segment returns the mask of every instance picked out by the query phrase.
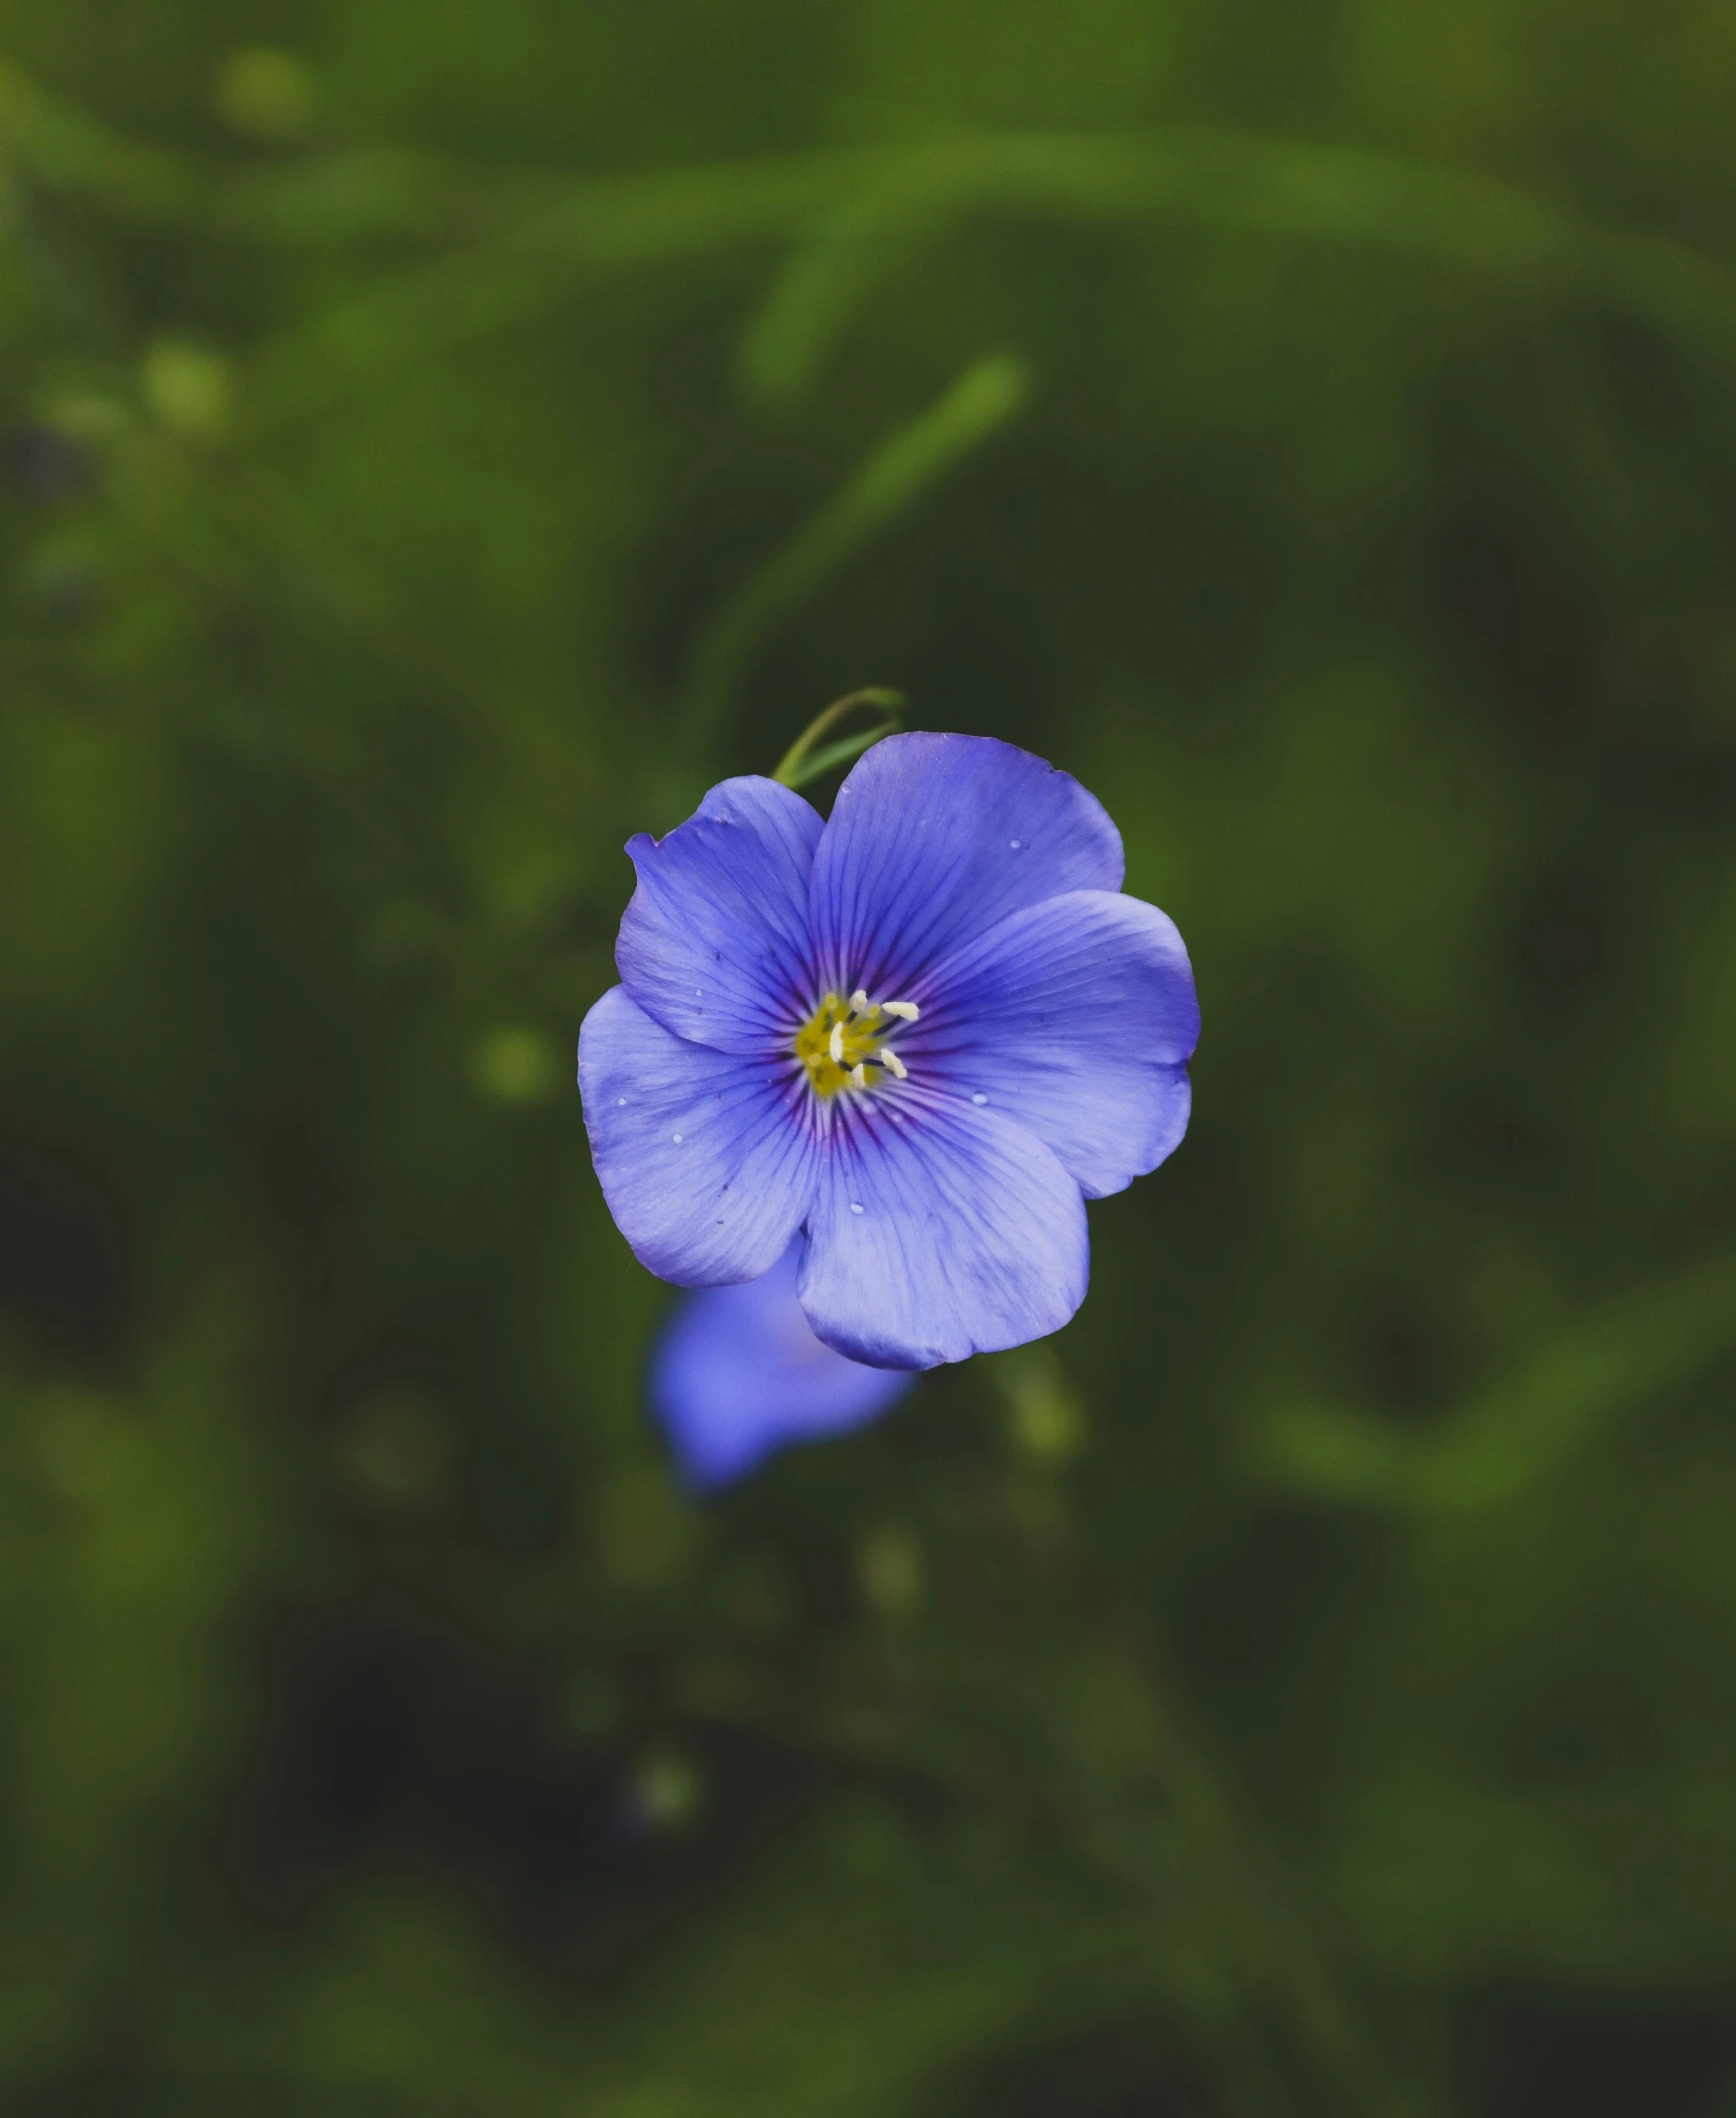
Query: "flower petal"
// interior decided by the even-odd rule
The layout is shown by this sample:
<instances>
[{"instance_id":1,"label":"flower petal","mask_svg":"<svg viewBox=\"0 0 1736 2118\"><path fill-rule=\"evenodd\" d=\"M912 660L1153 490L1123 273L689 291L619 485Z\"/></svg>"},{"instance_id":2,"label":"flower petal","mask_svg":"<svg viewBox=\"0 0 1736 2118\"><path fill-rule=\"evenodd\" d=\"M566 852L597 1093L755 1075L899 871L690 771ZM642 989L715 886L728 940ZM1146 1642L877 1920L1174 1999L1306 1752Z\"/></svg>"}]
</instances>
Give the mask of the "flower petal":
<instances>
[{"instance_id":1,"label":"flower petal","mask_svg":"<svg viewBox=\"0 0 1736 2118\"><path fill-rule=\"evenodd\" d=\"M585 1016L579 1043L579 1083L595 1168L611 1213L640 1263L664 1279L686 1286L718 1285L758 1278L778 1260L805 1215L814 1187L818 1149L801 1102L808 1092L790 1063L725 1053L671 1036L618 986L605 993Z\"/></svg>"},{"instance_id":2,"label":"flower petal","mask_svg":"<svg viewBox=\"0 0 1736 2118\"><path fill-rule=\"evenodd\" d=\"M626 991L643 1010L677 1036L732 1051L781 1049L813 1004L808 943L808 894L812 861L823 827L817 812L798 794L767 778L743 776L713 786L694 815L659 840L640 833L625 848L637 868L638 884L621 922L615 957Z\"/></svg>"},{"instance_id":3,"label":"flower petal","mask_svg":"<svg viewBox=\"0 0 1736 2118\"><path fill-rule=\"evenodd\" d=\"M805 1245L799 1237L765 1276L744 1285L702 1289L680 1305L655 1347L650 1377L652 1404L690 1482L702 1488L737 1479L781 1446L851 1431L884 1412L913 1386L912 1375L851 1362L815 1338L796 1300L796 1281Z\"/></svg>"},{"instance_id":4,"label":"flower petal","mask_svg":"<svg viewBox=\"0 0 1736 2118\"><path fill-rule=\"evenodd\" d=\"M882 1367L923 1368L1025 1343L1066 1325L1084 1298L1089 1278L1089 1240L1082 1193L1051 1150L1032 1134L997 1112L947 1097L901 1093L896 1101L878 1096L842 1110L829 1135L808 1220L809 1244L798 1285L799 1300L817 1336L848 1357Z\"/></svg>"},{"instance_id":5,"label":"flower petal","mask_svg":"<svg viewBox=\"0 0 1736 2118\"><path fill-rule=\"evenodd\" d=\"M1199 1007L1186 949L1173 922L1155 906L1119 893L1080 890L1016 913L948 959L923 982L924 1012L920 1027L898 1042L916 1076L933 1090L980 1096L1047 1142L1089 1198L1115 1193L1168 1158L1186 1132L1191 1099L1186 1064L1199 1038Z\"/></svg>"},{"instance_id":6,"label":"flower petal","mask_svg":"<svg viewBox=\"0 0 1736 2118\"><path fill-rule=\"evenodd\" d=\"M815 856L810 894L817 967L840 993L862 986L877 998L902 998L922 971L1020 908L1073 889L1117 890L1125 872L1120 834L1100 803L1070 775L1003 741L963 735L913 732L891 736L870 749L846 778Z\"/></svg>"}]
</instances>

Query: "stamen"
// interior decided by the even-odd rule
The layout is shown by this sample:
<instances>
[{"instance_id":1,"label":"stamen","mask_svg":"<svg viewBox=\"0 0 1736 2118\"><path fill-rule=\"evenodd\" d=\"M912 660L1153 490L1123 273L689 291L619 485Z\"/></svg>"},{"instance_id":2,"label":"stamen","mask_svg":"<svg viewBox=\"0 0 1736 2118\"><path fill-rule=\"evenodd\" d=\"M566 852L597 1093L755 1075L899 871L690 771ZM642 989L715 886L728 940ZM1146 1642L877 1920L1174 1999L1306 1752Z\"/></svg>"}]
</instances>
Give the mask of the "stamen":
<instances>
[{"instance_id":1,"label":"stamen","mask_svg":"<svg viewBox=\"0 0 1736 2118\"><path fill-rule=\"evenodd\" d=\"M849 1088L867 1092L892 1078L902 1083L910 1078L906 1065L895 1051L877 1047L880 1039L894 1035L897 1027L917 1019L919 1011L914 1002L879 1003L870 999L865 988L858 988L845 1003L834 988L820 997L809 1020L797 1030L792 1041L792 1055L805 1070L810 1089L823 1100Z\"/></svg>"}]
</instances>

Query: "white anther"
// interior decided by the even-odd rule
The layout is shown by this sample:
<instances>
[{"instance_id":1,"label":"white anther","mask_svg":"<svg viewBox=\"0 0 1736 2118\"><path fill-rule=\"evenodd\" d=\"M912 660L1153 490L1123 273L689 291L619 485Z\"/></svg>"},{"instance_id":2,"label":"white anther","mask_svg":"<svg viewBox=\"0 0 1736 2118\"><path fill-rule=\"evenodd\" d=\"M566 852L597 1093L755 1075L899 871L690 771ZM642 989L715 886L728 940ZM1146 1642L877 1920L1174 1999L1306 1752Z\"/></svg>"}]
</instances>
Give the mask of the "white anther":
<instances>
[{"instance_id":1,"label":"white anther","mask_svg":"<svg viewBox=\"0 0 1736 2118\"><path fill-rule=\"evenodd\" d=\"M919 1019L920 1010L916 1003L893 1001L882 1003L883 1012L891 1016L913 1023Z\"/></svg>"},{"instance_id":2,"label":"white anther","mask_svg":"<svg viewBox=\"0 0 1736 2118\"><path fill-rule=\"evenodd\" d=\"M839 1023L833 1023L828 1043L829 1054L834 1063L842 1065L844 1057L843 1026Z\"/></svg>"},{"instance_id":3,"label":"white anther","mask_svg":"<svg viewBox=\"0 0 1736 2118\"><path fill-rule=\"evenodd\" d=\"M870 1004L866 991L858 988L850 997L850 1007L853 1015L862 1015L868 1012Z\"/></svg>"},{"instance_id":4,"label":"white anther","mask_svg":"<svg viewBox=\"0 0 1736 2118\"><path fill-rule=\"evenodd\" d=\"M854 1087L863 1089L867 1087L866 1071L863 1063L859 1062L851 1068L848 1077Z\"/></svg>"},{"instance_id":5,"label":"white anther","mask_svg":"<svg viewBox=\"0 0 1736 2118\"><path fill-rule=\"evenodd\" d=\"M886 1068L900 1081L908 1077L908 1070L896 1052L886 1048L881 1048L876 1055L877 1062Z\"/></svg>"}]
</instances>

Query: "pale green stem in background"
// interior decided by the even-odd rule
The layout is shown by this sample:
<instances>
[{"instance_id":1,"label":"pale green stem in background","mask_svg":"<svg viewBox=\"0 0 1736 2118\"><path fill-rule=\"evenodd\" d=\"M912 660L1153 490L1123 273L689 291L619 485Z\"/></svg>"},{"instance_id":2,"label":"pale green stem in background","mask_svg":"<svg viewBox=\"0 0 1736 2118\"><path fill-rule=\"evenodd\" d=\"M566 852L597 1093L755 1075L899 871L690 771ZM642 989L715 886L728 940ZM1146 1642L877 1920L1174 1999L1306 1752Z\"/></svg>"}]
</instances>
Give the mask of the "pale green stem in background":
<instances>
[{"instance_id":1,"label":"pale green stem in background","mask_svg":"<svg viewBox=\"0 0 1736 2118\"><path fill-rule=\"evenodd\" d=\"M1736 279L1713 259L1669 238L1612 232L1521 191L1404 158L1192 130L1127 138L993 134L941 147L762 160L581 184L475 172L478 193L501 186L497 209L472 197L468 219L446 225L452 237L494 231L485 242L417 270L285 339L270 351L260 413L270 419L314 404L565 299L585 275L604 268L663 262L745 243L803 243L743 352L758 388L791 394L901 245L989 216L1223 227L1372 248L1488 274L1532 290L1602 299L1685 341L1736 350ZM300 170L296 212L281 202L238 233L336 237L405 224L427 235L440 219L424 204L405 212L408 193L459 195L454 170L383 182L376 166ZM126 213L128 197L105 188L99 203ZM523 201L536 195L555 203L524 212Z\"/></svg>"},{"instance_id":2,"label":"pale green stem in background","mask_svg":"<svg viewBox=\"0 0 1736 2118\"><path fill-rule=\"evenodd\" d=\"M1668 237L1608 230L1545 198L1417 159L1206 129L1171 129L1130 136L994 133L931 145L782 157L600 180L386 151L312 154L266 170L144 146L43 90L14 65L0 63L0 162L16 177L126 219L265 242L315 242L392 235L473 246L418 269L271 347L244 410L250 424L302 411L565 298L579 277L598 268L664 261L746 242L800 245L749 337L742 358L753 385L769 395L792 395L901 247L986 214L1214 226L1367 246L1499 276L1525 288L1590 295L1724 354L1736 347L1736 280L1716 259Z\"/></svg>"},{"instance_id":3,"label":"pale green stem in background","mask_svg":"<svg viewBox=\"0 0 1736 2118\"><path fill-rule=\"evenodd\" d=\"M1290 1406L1272 1412L1256 1433L1258 1467L1270 1481L1325 1498L1402 1511L1437 1513L1495 1507L1515 1501L1604 1428L1704 1369L1736 1343L1736 1258L1724 1257L1664 1285L1620 1300L1592 1321L1560 1335L1509 1379L1422 1436L1362 1411L1324 1406Z\"/></svg>"},{"instance_id":4,"label":"pale green stem in background","mask_svg":"<svg viewBox=\"0 0 1736 2118\"><path fill-rule=\"evenodd\" d=\"M681 739L694 744L705 741L750 661L776 625L807 600L880 532L904 514L1018 413L1029 395L1029 371L1017 360L1000 354L975 362L933 408L887 439L804 527L726 601L704 629L693 657L682 719Z\"/></svg>"},{"instance_id":5,"label":"pale green stem in background","mask_svg":"<svg viewBox=\"0 0 1736 2118\"><path fill-rule=\"evenodd\" d=\"M914 209L906 186L895 184L869 187L823 220L809 239L796 246L741 343L738 359L740 380L749 395L769 405L799 398L831 345L900 261L909 256L928 232L928 216Z\"/></svg>"}]
</instances>

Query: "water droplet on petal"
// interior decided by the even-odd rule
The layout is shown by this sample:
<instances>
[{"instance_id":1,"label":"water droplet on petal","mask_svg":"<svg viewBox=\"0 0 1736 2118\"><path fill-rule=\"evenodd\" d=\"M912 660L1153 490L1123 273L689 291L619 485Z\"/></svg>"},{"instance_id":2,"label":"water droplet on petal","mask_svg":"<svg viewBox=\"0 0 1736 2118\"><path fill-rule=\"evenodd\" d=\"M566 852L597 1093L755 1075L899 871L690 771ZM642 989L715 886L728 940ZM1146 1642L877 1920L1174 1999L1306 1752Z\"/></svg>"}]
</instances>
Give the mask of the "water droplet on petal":
<instances>
[{"instance_id":1,"label":"water droplet on petal","mask_svg":"<svg viewBox=\"0 0 1736 2118\"><path fill-rule=\"evenodd\" d=\"M617 1097L617 1103L618 1107L625 1107L627 1103L627 1099L625 1096Z\"/></svg>"},{"instance_id":2,"label":"water droplet on petal","mask_svg":"<svg viewBox=\"0 0 1736 2118\"><path fill-rule=\"evenodd\" d=\"M859 1216L865 1213L865 1208L861 1203L852 1201L850 1204L850 1210L853 1214Z\"/></svg>"},{"instance_id":3,"label":"water droplet on petal","mask_svg":"<svg viewBox=\"0 0 1736 2118\"><path fill-rule=\"evenodd\" d=\"M973 1105L980 1107L987 1105L989 1099L985 1093L978 1092L973 1094L971 1098Z\"/></svg>"},{"instance_id":4,"label":"water droplet on petal","mask_svg":"<svg viewBox=\"0 0 1736 2118\"><path fill-rule=\"evenodd\" d=\"M673 1144L683 1144L683 1135L678 1132L672 1135Z\"/></svg>"},{"instance_id":5,"label":"water droplet on petal","mask_svg":"<svg viewBox=\"0 0 1736 2118\"><path fill-rule=\"evenodd\" d=\"M1019 850L1021 846L1021 841L1015 838L1010 841L1011 850Z\"/></svg>"}]
</instances>

